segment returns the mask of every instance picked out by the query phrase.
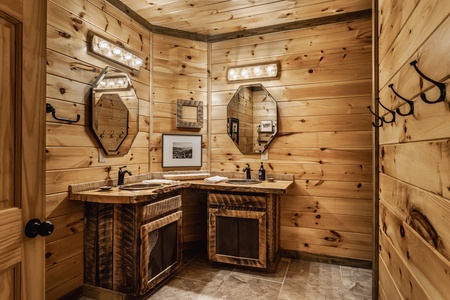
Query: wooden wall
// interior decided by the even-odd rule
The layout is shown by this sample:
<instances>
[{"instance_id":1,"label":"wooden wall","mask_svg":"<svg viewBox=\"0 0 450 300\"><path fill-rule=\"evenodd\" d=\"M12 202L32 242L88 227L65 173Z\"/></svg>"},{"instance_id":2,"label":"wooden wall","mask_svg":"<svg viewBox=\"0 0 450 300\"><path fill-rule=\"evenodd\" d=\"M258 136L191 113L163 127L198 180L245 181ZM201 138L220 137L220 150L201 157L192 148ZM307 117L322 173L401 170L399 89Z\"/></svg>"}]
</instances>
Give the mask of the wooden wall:
<instances>
[{"instance_id":1,"label":"wooden wall","mask_svg":"<svg viewBox=\"0 0 450 300\"><path fill-rule=\"evenodd\" d=\"M47 114L46 139L46 178L47 216L55 225L55 232L46 239L46 299L55 299L81 286L83 281L83 204L67 200L69 184L116 178L118 167L126 165L133 174L147 173L149 169L149 152L148 147L150 111L150 32L112 7L102 0L48 0L47 53L47 102L54 106L59 117L74 118L78 113L82 117L78 123L70 124L53 119L51 114ZM90 93L91 85L105 66L121 67L87 52L90 42L86 39L89 31L122 44L127 49L144 59L146 65L138 72L131 72L131 78L139 99L139 132L128 154L120 157L108 157L103 164L98 161L100 146L94 137L90 128L91 116Z\"/></svg>"},{"instance_id":2,"label":"wooden wall","mask_svg":"<svg viewBox=\"0 0 450 300\"><path fill-rule=\"evenodd\" d=\"M402 112L408 112L409 106L393 94L387 85L392 84L401 96L414 101L414 114L404 117L397 115L395 123L385 124L379 131L379 166L379 299L447 299L450 283L450 133L450 116L448 83L450 75L450 60L449 56L450 44L450 6L447 0L413 1L397 1L387 0L379 2L378 12L379 18L379 93L383 104L391 109L400 108ZM439 95L437 88L421 78L409 63L417 59L419 69L434 80L445 82L447 86L447 96L445 102L426 104L417 94L425 90L428 100L437 100ZM381 114L387 112L380 107Z\"/></svg>"},{"instance_id":3,"label":"wooden wall","mask_svg":"<svg viewBox=\"0 0 450 300\"><path fill-rule=\"evenodd\" d=\"M277 101L279 118L278 135L269 147L268 159L264 164L268 173L294 173L297 181L288 195L281 198L281 247L286 250L300 251L315 254L359 259L370 261L372 257L372 135L369 112L366 107L371 103L372 71L371 57L372 27L370 18L353 21L212 43L211 66L212 85L211 116L211 170L241 172L246 163L250 163L255 177L261 160L261 155L242 155L226 133L226 107L240 83L227 84L226 79L227 67L279 60L281 64L281 78L261 82Z\"/></svg>"},{"instance_id":4,"label":"wooden wall","mask_svg":"<svg viewBox=\"0 0 450 300\"><path fill-rule=\"evenodd\" d=\"M162 171L162 145L161 141L162 133L193 134L202 134L203 148L202 169L208 169L207 154L207 147L208 143L207 130L207 120L208 116L207 99L208 83L207 60L208 50L207 43L162 35L154 34L152 42L152 88L151 95L152 99L151 112L151 126L150 133L151 160L150 167L153 172ZM176 103L177 99L200 101L203 103L203 117L204 119L203 128L199 129L181 128L176 128ZM165 168L164 171L170 171L170 168Z\"/></svg>"}]
</instances>

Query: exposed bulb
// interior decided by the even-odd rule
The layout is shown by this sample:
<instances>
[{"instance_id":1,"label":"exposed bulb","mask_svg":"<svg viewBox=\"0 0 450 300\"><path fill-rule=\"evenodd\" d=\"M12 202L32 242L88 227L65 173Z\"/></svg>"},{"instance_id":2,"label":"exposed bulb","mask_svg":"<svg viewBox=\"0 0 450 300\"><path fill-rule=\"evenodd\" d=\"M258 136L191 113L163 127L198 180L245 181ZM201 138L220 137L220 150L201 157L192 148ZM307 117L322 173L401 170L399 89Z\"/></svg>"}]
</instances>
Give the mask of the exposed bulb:
<instances>
[{"instance_id":1,"label":"exposed bulb","mask_svg":"<svg viewBox=\"0 0 450 300\"><path fill-rule=\"evenodd\" d=\"M116 55L120 55L122 53L122 49L118 48L120 47L115 47L113 50L113 54Z\"/></svg>"},{"instance_id":2,"label":"exposed bulb","mask_svg":"<svg viewBox=\"0 0 450 300\"><path fill-rule=\"evenodd\" d=\"M135 61L135 64L138 66L142 66L143 64L143 60L139 58L138 57Z\"/></svg>"},{"instance_id":3,"label":"exposed bulb","mask_svg":"<svg viewBox=\"0 0 450 300\"><path fill-rule=\"evenodd\" d=\"M109 45L109 43L103 40L98 43L98 47L103 50L107 49Z\"/></svg>"}]
</instances>

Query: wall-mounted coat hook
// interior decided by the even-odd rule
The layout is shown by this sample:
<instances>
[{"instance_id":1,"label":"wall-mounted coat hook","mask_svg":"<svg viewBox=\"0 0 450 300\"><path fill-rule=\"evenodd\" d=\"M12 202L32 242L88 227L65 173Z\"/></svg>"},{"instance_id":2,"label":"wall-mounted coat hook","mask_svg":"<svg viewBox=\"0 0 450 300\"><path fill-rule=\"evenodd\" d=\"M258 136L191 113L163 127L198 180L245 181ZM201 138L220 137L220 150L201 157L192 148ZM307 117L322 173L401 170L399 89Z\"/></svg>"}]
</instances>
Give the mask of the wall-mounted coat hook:
<instances>
[{"instance_id":1,"label":"wall-mounted coat hook","mask_svg":"<svg viewBox=\"0 0 450 300\"><path fill-rule=\"evenodd\" d=\"M392 115L392 119L389 121L386 120L385 116L381 117L384 123L391 123L395 122L396 117L395 112L396 111L391 110L382 104L379 97L377 97L376 100L378 103Z\"/></svg>"},{"instance_id":2,"label":"wall-mounted coat hook","mask_svg":"<svg viewBox=\"0 0 450 300\"><path fill-rule=\"evenodd\" d=\"M366 107L368 108L371 113L371 114L375 116L375 119L377 123L373 122L372 123L373 126L376 127L382 127L383 125L383 121L381 117L380 117L372 111L370 106ZM380 124L377 124L378 123Z\"/></svg>"},{"instance_id":3,"label":"wall-mounted coat hook","mask_svg":"<svg viewBox=\"0 0 450 300\"><path fill-rule=\"evenodd\" d=\"M438 82L434 80L433 80L425 75L418 69L416 60L415 60L410 63L410 65L414 67L417 72L422 77L426 80L432 83L438 87L440 91L440 95L438 99L434 101L429 101L426 96L423 92L420 94L421 99L425 102L431 104L441 102L445 100L446 96L446 87L444 83Z\"/></svg>"},{"instance_id":4,"label":"wall-mounted coat hook","mask_svg":"<svg viewBox=\"0 0 450 300\"><path fill-rule=\"evenodd\" d=\"M81 116L78 114L77 113L77 118L74 120L63 118L57 117L56 114L56 110L51 104L47 103L46 106L46 112L49 113L51 112L52 113L52 117L57 120L62 121L68 122L71 123L75 123L79 121Z\"/></svg>"},{"instance_id":5,"label":"wall-mounted coat hook","mask_svg":"<svg viewBox=\"0 0 450 300\"><path fill-rule=\"evenodd\" d=\"M414 113L414 102L403 97L397 93L393 87L395 85L391 84L389 86L395 95L396 95L401 99L405 101L410 107L409 111L406 113L402 113L400 110L400 108L397 108L396 111L399 115L403 116L407 116Z\"/></svg>"}]
</instances>

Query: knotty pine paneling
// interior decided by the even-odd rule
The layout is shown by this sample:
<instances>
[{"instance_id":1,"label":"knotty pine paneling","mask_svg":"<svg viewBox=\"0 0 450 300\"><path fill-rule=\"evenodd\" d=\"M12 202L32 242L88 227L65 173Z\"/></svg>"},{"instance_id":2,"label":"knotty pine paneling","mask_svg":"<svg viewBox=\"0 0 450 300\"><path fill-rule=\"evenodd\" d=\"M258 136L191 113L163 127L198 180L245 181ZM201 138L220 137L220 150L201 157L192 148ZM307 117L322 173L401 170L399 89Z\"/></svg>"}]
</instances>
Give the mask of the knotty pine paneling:
<instances>
[{"instance_id":1,"label":"knotty pine paneling","mask_svg":"<svg viewBox=\"0 0 450 300\"><path fill-rule=\"evenodd\" d=\"M401 96L414 101L414 114L404 117L397 115L396 121L379 129L379 200L380 207L379 218L379 285L378 292L380 297L410 299L446 299L448 295L450 260L450 237L448 233L448 221L450 197L449 128L449 97L443 102L432 104L425 103L418 96L420 92L425 92L428 99L433 100L439 96L436 88L430 82L424 81L409 64L413 60L417 60L419 69L428 76L436 80L445 82L448 90L448 80L450 73L448 57L450 26L450 7L447 1L439 0L429 1L380 1L378 9L380 20L378 28L380 49L379 56L379 94L383 104L390 109L400 108L403 112L408 110L406 103L393 94L388 85L392 83ZM380 108L380 114L384 114L387 110Z\"/></svg>"},{"instance_id":2,"label":"knotty pine paneling","mask_svg":"<svg viewBox=\"0 0 450 300\"><path fill-rule=\"evenodd\" d=\"M163 170L161 165L162 159L162 146L161 139L163 133L190 134L201 134L203 147L202 156L202 167L198 169L208 170L208 158L206 150L208 146L207 128L208 108L207 104L208 80L207 60L208 52L206 43L161 35L154 33L152 43L153 47L152 84L151 125L151 136L150 143L151 151L150 158L151 164L150 169L155 172L169 170L171 168ZM203 102L203 110L204 124L202 129L182 128L176 128L176 105L177 99L191 100Z\"/></svg>"},{"instance_id":3,"label":"knotty pine paneling","mask_svg":"<svg viewBox=\"0 0 450 300\"><path fill-rule=\"evenodd\" d=\"M82 204L67 200L68 185L85 182L117 178L118 167L125 165L135 175L149 172L150 99L150 72L151 32L116 10L98 0L87 1L73 0L66 1L58 0L49 0L48 5L47 38L47 102L55 106L58 117L74 118L80 113L80 121L72 124L55 120L49 113L46 117L46 194L48 218L55 224L55 232L47 239L46 298L56 299L80 287L83 281L83 221L84 213ZM117 157L107 157L104 163L99 163L99 153L101 149L91 130L91 86L105 66L109 65L122 69L129 73L139 99L139 132L128 154ZM104 59L87 52L90 42L87 38L89 31L121 44L127 49L144 59L145 65L138 71L130 71Z\"/></svg>"},{"instance_id":4,"label":"knotty pine paneling","mask_svg":"<svg viewBox=\"0 0 450 300\"><path fill-rule=\"evenodd\" d=\"M226 106L240 83L228 84L225 80L227 67L276 60L280 61L282 76L278 79L261 82L277 101L279 110L278 133L268 150L269 159L264 162L267 173L294 173L296 181L287 196L281 196L281 245L283 249L317 254L359 259L371 261L372 255L372 136L371 117L366 108L371 102L372 67L371 62L371 19L364 19L348 22L212 43L211 66L212 91L211 96L211 169L241 172L246 163L250 163L253 173L259 169L260 155L241 155L226 133Z\"/></svg>"}]
</instances>

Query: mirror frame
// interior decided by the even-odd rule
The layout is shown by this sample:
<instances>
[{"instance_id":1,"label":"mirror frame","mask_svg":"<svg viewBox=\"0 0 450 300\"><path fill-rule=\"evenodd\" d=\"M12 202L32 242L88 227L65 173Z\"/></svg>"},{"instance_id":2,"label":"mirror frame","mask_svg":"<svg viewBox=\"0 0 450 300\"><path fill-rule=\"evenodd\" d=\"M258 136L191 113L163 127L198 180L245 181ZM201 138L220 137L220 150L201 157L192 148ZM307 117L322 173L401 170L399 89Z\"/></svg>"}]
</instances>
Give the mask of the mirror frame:
<instances>
[{"instance_id":1,"label":"mirror frame","mask_svg":"<svg viewBox=\"0 0 450 300\"><path fill-rule=\"evenodd\" d=\"M261 83L256 83L252 84L240 85L230 100L227 106L227 134L239 150L244 154L256 154L263 153L276 136L278 129L278 114L277 101ZM255 124L254 110L255 104L252 99L243 99L247 104L247 101L252 101L251 114L252 114L251 131L251 140L245 144L242 142L246 136L241 133L248 132L249 127L248 122L241 124L239 117L237 115L240 110L236 110L237 114L230 113L230 106L234 104L238 105L240 99L241 99L240 95L245 88L250 88L254 93L253 88L259 89L266 94L265 95L264 99L269 98L273 101L275 111L271 117L259 119L257 124ZM248 111L249 108L244 106L244 110Z\"/></svg>"},{"instance_id":2,"label":"mirror frame","mask_svg":"<svg viewBox=\"0 0 450 300\"><path fill-rule=\"evenodd\" d=\"M127 72L108 66L106 66L93 84L91 90L92 102L92 115L91 128L96 138L104 152L106 156L115 156L124 155L128 153L139 131L139 99L133 86L130 78ZM101 132L102 130L98 128L97 109L96 111L97 103L106 95L114 95L114 97L118 97L127 110L126 127L122 132L127 132L125 137L119 135L117 138L123 139L117 147L109 147L107 143L102 141L105 136ZM98 87L103 80L113 79L122 77L126 79L124 84L117 88L108 88ZM110 136L110 138L114 138L114 133ZM110 124L113 126L116 124Z\"/></svg>"}]
</instances>

